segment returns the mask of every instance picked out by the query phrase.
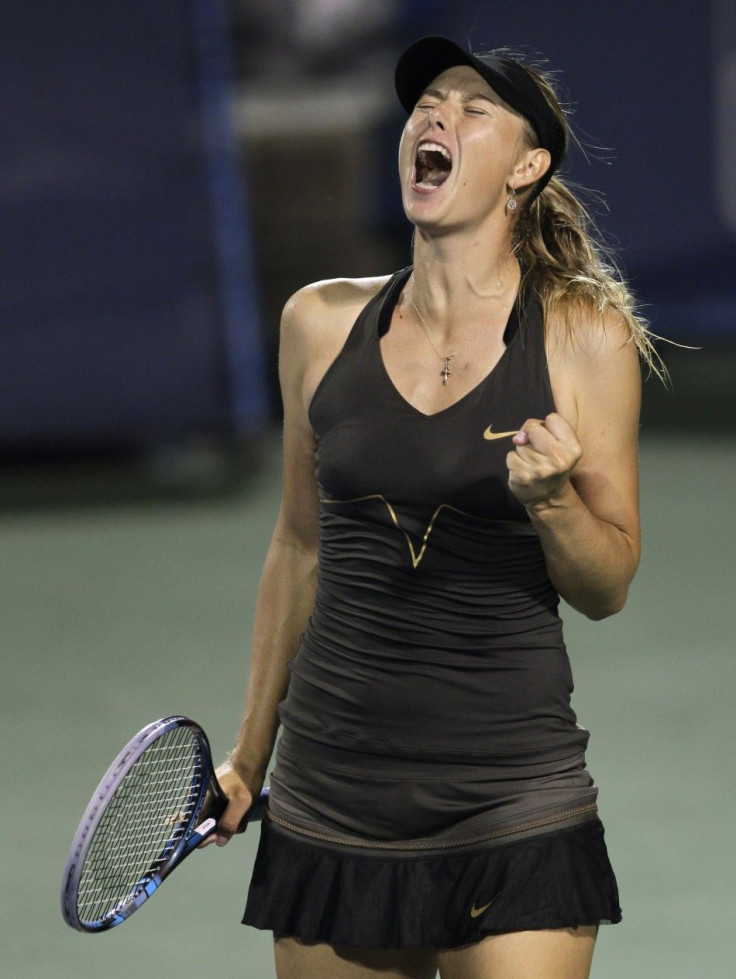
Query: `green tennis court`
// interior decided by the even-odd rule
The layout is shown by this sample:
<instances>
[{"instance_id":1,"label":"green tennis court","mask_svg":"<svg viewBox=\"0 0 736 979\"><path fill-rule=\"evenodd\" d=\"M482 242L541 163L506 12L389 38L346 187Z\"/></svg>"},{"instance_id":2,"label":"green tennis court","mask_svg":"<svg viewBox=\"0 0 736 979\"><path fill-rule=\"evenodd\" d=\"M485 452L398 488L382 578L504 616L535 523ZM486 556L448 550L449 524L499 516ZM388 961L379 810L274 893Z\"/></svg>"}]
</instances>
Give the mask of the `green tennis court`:
<instances>
[{"instance_id":1,"label":"green tennis court","mask_svg":"<svg viewBox=\"0 0 736 979\"><path fill-rule=\"evenodd\" d=\"M48 484L35 505L8 505L2 514L2 663L3 904L0 931L4 975L16 977L127 977L145 958L146 970L163 977L273 976L270 937L239 925L257 834L254 829L225 849L195 854L134 919L107 935L83 936L65 927L58 908L58 888L67 848L89 794L121 744L146 722L168 713L185 712L206 726L216 754L225 752L237 724L257 578L276 510L279 487L279 438L276 432L264 440L254 472L236 492L172 497L117 494L117 500L88 485L55 505ZM736 795L733 706L736 677L733 636L735 523L726 510L731 488L736 484L736 453L730 438L651 433L642 440L642 496L645 542L643 562L625 612L597 625L567 612L567 636L576 678L575 704L581 721L593 731L588 763L601 789L599 801L622 893L625 923L602 931L593 968L596 978L728 979L733 973L732 919L736 913L731 838Z\"/></svg>"}]
</instances>

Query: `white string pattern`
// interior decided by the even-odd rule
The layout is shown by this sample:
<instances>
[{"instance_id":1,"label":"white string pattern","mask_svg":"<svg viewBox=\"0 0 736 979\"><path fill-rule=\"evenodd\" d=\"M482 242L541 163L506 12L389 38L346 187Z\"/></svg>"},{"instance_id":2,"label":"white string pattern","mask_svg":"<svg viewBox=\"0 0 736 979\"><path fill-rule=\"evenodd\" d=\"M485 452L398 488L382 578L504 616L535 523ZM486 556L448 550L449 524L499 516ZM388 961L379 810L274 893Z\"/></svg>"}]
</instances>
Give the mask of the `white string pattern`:
<instances>
[{"instance_id":1,"label":"white string pattern","mask_svg":"<svg viewBox=\"0 0 736 979\"><path fill-rule=\"evenodd\" d=\"M180 727L168 732L151 744L135 763L116 789L96 830L88 851L78 890L77 906L80 922L99 921L117 908L128 898L138 893L166 861L187 829L200 794L202 775L199 747L189 728Z\"/></svg>"}]
</instances>

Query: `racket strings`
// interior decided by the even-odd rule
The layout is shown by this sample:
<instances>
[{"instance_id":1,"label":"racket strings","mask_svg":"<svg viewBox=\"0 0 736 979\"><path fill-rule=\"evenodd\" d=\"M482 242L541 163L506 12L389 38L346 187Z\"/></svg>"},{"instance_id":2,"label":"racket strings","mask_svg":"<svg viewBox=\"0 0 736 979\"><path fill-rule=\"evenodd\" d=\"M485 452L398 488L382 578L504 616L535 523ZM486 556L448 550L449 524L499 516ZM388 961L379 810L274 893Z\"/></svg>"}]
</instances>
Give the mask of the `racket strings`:
<instances>
[{"instance_id":1,"label":"racket strings","mask_svg":"<svg viewBox=\"0 0 736 979\"><path fill-rule=\"evenodd\" d=\"M153 742L133 765L113 793L90 845L78 890L77 908L80 921L99 921L141 890L166 862L188 828L202 794L203 774L199 744L189 728L175 728Z\"/></svg>"}]
</instances>

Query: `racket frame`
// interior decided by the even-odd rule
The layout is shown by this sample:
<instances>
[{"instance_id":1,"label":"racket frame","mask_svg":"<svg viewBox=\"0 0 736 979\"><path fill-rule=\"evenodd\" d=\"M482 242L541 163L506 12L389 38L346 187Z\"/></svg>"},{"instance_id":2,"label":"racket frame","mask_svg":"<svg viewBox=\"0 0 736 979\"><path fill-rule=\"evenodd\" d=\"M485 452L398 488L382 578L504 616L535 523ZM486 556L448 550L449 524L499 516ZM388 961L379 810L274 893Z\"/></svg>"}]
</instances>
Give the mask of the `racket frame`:
<instances>
[{"instance_id":1,"label":"racket frame","mask_svg":"<svg viewBox=\"0 0 736 979\"><path fill-rule=\"evenodd\" d=\"M229 802L216 779L208 738L198 723L182 715L172 715L150 723L135 735L118 754L98 784L77 828L66 862L61 886L61 910L66 923L77 930L89 933L100 933L121 924L152 895L175 867L205 839L215 831L218 819ZM200 788L189 817L176 844L156 871L142 873L139 886L100 919L93 921L81 920L77 907L77 896L87 856L97 830L116 791L140 757L160 738L172 730L184 727L189 728L194 736L202 769ZM262 818L268 802L268 789L264 789L240 825L239 831L243 830L249 820ZM208 817L198 826L197 820L209 792L210 798L207 809ZM161 848L164 853L170 843Z\"/></svg>"}]
</instances>

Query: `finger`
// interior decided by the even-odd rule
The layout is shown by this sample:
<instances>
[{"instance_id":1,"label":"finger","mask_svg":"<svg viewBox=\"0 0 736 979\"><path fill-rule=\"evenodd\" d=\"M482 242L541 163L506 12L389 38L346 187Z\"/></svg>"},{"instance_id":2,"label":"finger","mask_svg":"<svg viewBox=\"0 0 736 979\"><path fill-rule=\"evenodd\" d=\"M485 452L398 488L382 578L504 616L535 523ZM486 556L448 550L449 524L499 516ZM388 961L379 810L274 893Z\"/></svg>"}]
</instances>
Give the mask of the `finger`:
<instances>
[{"instance_id":1,"label":"finger","mask_svg":"<svg viewBox=\"0 0 736 979\"><path fill-rule=\"evenodd\" d=\"M529 418L520 426L519 430L512 438L512 442L517 445L526 444L530 441L530 433L535 426L543 426L543 420L536 418Z\"/></svg>"},{"instance_id":2,"label":"finger","mask_svg":"<svg viewBox=\"0 0 736 979\"><path fill-rule=\"evenodd\" d=\"M231 799L217 822L214 832L198 845L200 849L212 844L224 847L238 830L241 822L251 805L250 795L246 800L242 795L237 798Z\"/></svg>"},{"instance_id":3,"label":"finger","mask_svg":"<svg viewBox=\"0 0 736 979\"><path fill-rule=\"evenodd\" d=\"M546 428L545 421L535 418L531 418L524 422L517 435L512 438L513 443L519 448L521 446L532 446L540 452L545 454L551 451L556 441L554 437Z\"/></svg>"},{"instance_id":4,"label":"finger","mask_svg":"<svg viewBox=\"0 0 736 979\"><path fill-rule=\"evenodd\" d=\"M522 461L529 465L535 466L547 459L549 453L545 451L543 446L535 445L530 441L523 444L517 445L511 454L518 461Z\"/></svg>"},{"instance_id":5,"label":"finger","mask_svg":"<svg viewBox=\"0 0 736 979\"><path fill-rule=\"evenodd\" d=\"M568 468L567 452L553 437L541 444L542 440L539 436L535 436L535 442L516 446L514 450L508 454L506 462L509 472L519 480L526 481L547 479L556 475Z\"/></svg>"},{"instance_id":6,"label":"finger","mask_svg":"<svg viewBox=\"0 0 736 979\"><path fill-rule=\"evenodd\" d=\"M222 834L218 824L197 846L198 849L203 849L213 844L222 846L228 842L232 834Z\"/></svg>"},{"instance_id":7,"label":"finger","mask_svg":"<svg viewBox=\"0 0 736 979\"><path fill-rule=\"evenodd\" d=\"M571 424L557 412L552 412L545 417L543 424L545 429L556 439L566 444L571 444L577 441L576 431Z\"/></svg>"},{"instance_id":8,"label":"finger","mask_svg":"<svg viewBox=\"0 0 736 979\"><path fill-rule=\"evenodd\" d=\"M203 840L198 844L198 848L205 848L213 844L220 846L225 846L232 836L235 830L231 830L229 824L234 817L227 814L234 808L232 801L218 821L213 831ZM200 824L213 815L212 813L206 813L203 818L197 820ZM225 825L222 824L225 819Z\"/></svg>"},{"instance_id":9,"label":"finger","mask_svg":"<svg viewBox=\"0 0 736 979\"><path fill-rule=\"evenodd\" d=\"M528 442L523 444L528 444L542 454L549 454L555 447L557 440L553 433L546 427L546 420L530 419L522 428L528 437Z\"/></svg>"},{"instance_id":10,"label":"finger","mask_svg":"<svg viewBox=\"0 0 736 979\"><path fill-rule=\"evenodd\" d=\"M506 458L506 463L510 479L516 482L526 482L533 479L538 468L539 454L533 451L531 456L528 455L529 447L517 447L517 449L509 452Z\"/></svg>"},{"instance_id":11,"label":"finger","mask_svg":"<svg viewBox=\"0 0 736 979\"><path fill-rule=\"evenodd\" d=\"M518 445L507 456L506 463L509 475L517 481L526 482L543 478L549 474L550 468L554 468L551 452L545 453L530 443L523 445Z\"/></svg>"},{"instance_id":12,"label":"finger","mask_svg":"<svg viewBox=\"0 0 736 979\"><path fill-rule=\"evenodd\" d=\"M233 833L222 829L219 823L213 832L204 840L199 844L198 848L204 848L213 844L220 847L227 845L233 835Z\"/></svg>"},{"instance_id":13,"label":"finger","mask_svg":"<svg viewBox=\"0 0 736 979\"><path fill-rule=\"evenodd\" d=\"M239 791L231 797L227 807L218 821L216 842L220 845L225 845L233 835L239 831L244 818L251 808L255 797L248 791Z\"/></svg>"},{"instance_id":14,"label":"finger","mask_svg":"<svg viewBox=\"0 0 736 979\"><path fill-rule=\"evenodd\" d=\"M556 468L571 469L576 465L580 458L582 451L575 431L569 423L558 414L552 413L542 422L532 418L524 424L523 429L528 437L528 441L517 445L518 454L532 464L536 462L541 463L544 459L553 460ZM536 451L537 455L532 455L532 450Z\"/></svg>"},{"instance_id":15,"label":"finger","mask_svg":"<svg viewBox=\"0 0 736 979\"><path fill-rule=\"evenodd\" d=\"M227 845L238 830L232 831L229 829L223 828L219 822L213 836L213 841L216 845L221 847Z\"/></svg>"}]
</instances>

